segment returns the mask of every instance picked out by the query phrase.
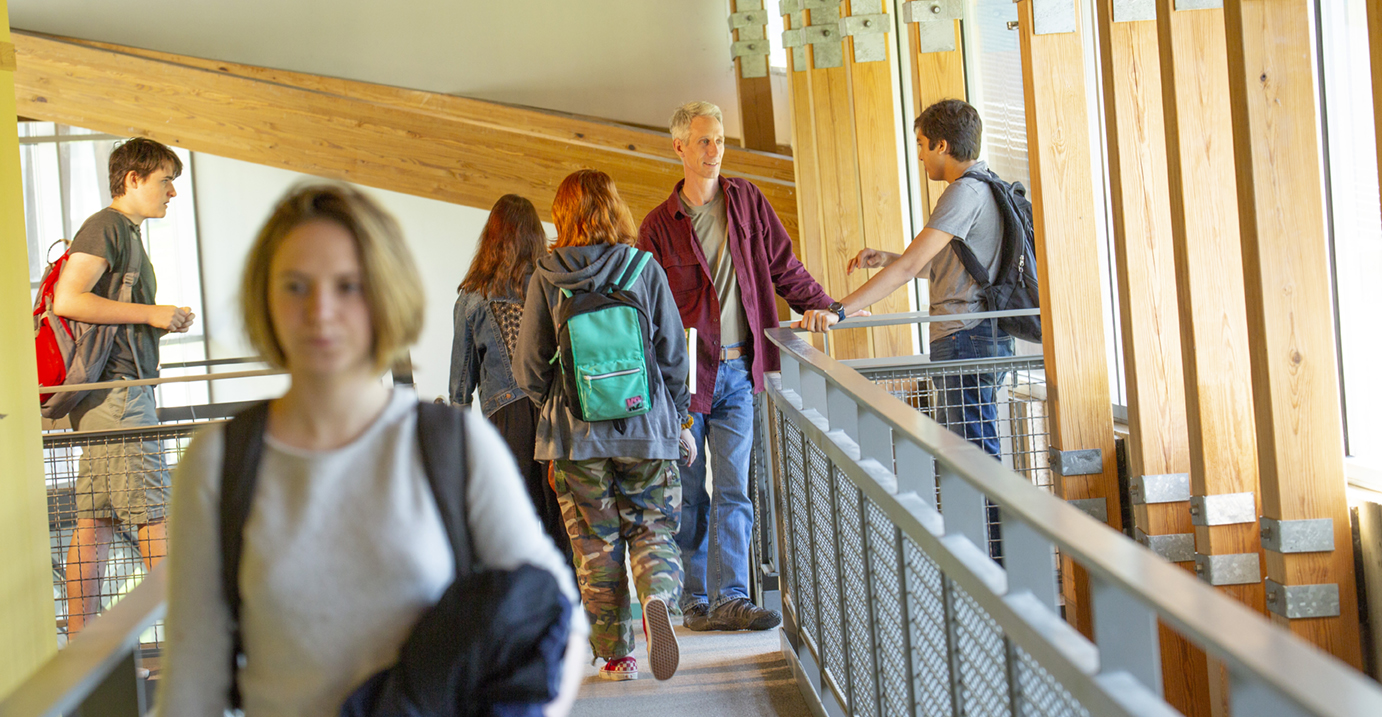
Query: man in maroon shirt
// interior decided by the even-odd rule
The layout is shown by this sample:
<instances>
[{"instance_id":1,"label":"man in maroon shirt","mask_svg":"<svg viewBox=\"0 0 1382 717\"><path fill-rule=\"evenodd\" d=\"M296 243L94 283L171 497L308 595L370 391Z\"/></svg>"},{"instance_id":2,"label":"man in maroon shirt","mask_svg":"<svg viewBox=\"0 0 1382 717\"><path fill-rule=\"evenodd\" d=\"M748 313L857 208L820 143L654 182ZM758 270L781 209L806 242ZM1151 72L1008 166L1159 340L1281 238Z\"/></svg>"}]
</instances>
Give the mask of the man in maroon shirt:
<instances>
[{"instance_id":1,"label":"man in maroon shirt","mask_svg":"<svg viewBox=\"0 0 1382 717\"><path fill-rule=\"evenodd\" d=\"M668 201L651 211L641 225L639 247L652 253L664 268L685 327L697 329L697 361L690 419L700 458L682 470L683 506L678 537L685 573L681 603L687 628L694 630L764 630L780 624L779 613L754 605L748 598L749 554L754 516L748 494L748 471L754 426L753 395L763 389L763 373L779 369L779 351L763 337L763 329L778 325L775 292L798 312L829 307L833 302L792 253L790 238L763 194L746 179L719 176L724 143L721 111L708 102L692 102L679 108L670 120L674 149L683 162L685 179L677 184ZM713 500L705 488L706 460L713 460Z\"/></svg>"}]
</instances>

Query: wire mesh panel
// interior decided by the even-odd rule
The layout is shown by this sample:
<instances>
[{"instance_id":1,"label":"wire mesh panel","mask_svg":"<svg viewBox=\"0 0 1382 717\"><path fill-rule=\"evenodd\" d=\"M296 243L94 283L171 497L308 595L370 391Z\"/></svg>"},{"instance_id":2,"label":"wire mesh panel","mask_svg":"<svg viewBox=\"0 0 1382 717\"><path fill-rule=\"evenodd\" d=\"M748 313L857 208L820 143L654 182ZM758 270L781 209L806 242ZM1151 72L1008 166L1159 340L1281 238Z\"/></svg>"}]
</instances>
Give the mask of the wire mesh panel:
<instances>
[{"instance_id":1,"label":"wire mesh panel","mask_svg":"<svg viewBox=\"0 0 1382 717\"><path fill-rule=\"evenodd\" d=\"M876 662L878 669L879 712L883 715L901 715L911 713L912 698L909 690L908 646L904 613L906 597L903 592L902 563L899 553L899 533L882 511L872 500L864 499L864 511L868 548L871 558L870 578L875 619Z\"/></svg>"},{"instance_id":2,"label":"wire mesh panel","mask_svg":"<svg viewBox=\"0 0 1382 717\"><path fill-rule=\"evenodd\" d=\"M790 539L794 570L793 597L798 612L797 617L802 630L818 641L815 604L816 582L810 523L811 519L808 499L805 455L803 447L804 436L792 423L783 421L787 454L785 482L788 487L790 506Z\"/></svg>"},{"instance_id":3,"label":"wire mesh panel","mask_svg":"<svg viewBox=\"0 0 1382 717\"><path fill-rule=\"evenodd\" d=\"M170 475L199 424L178 424L146 428L91 432L52 433L44 436L44 465L49 507L50 539L54 581L53 590L60 643L139 584L146 572L166 555L166 517ZM146 649L156 648L161 639L161 622L142 638ZM100 519L84 523L79 531L78 517Z\"/></svg>"},{"instance_id":4,"label":"wire mesh panel","mask_svg":"<svg viewBox=\"0 0 1382 717\"><path fill-rule=\"evenodd\" d=\"M890 368L859 368L860 373L905 402L979 446L1009 467L1049 492L1053 490L1053 480L1048 461L1049 433L1046 417L1046 396L1043 356L1027 356L978 362L952 361L914 364ZM996 507L988 505L987 525L990 556L1001 563L1003 556L999 516Z\"/></svg>"},{"instance_id":5,"label":"wire mesh panel","mask_svg":"<svg viewBox=\"0 0 1382 717\"><path fill-rule=\"evenodd\" d=\"M964 715L971 717L994 717L1011 714L1008 688L1007 647L1002 631L989 615L964 591L952 582L947 581L952 613L951 623L954 651L959 670L959 691Z\"/></svg>"},{"instance_id":6,"label":"wire mesh panel","mask_svg":"<svg viewBox=\"0 0 1382 717\"><path fill-rule=\"evenodd\" d=\"M844 633L849 662L850 706L854 715L869 716L878 714L873 622L870 596L872 575L860 505L863 499L862 492L846 477L840 476L837 482L840 557L845 611Z\"/></svg>"},{"instance_id":7,"label":"wire mesh panel","mask_svg":"<svg viewBox=\"0 0 1382 717\"><path fill-rule=\"evenodd\" d=\"M945 602L943 575L933 561L910 539L903 539L903 547L906 570L905 577L905 594L908 614L912 664L912 677L919 714L925 717L940 717L952 714L952 671L949 649L949 624Z\"/></svg>"},{"instance_id":8,"label":"wire mesh panel","mask_svg":"<svg viewBox=\"0 0 1382 717\"><path fill-rule=\"evenodd\" d=\"M835 546L833 497L836 489L835 470L823 452L813 443L807 443L806 449L812 518L812 556L816 571L816 593L819 618L817 635L821 652L822 667L830 672L835 679L843 681L847 678L843 632L843 616L839 582L839 558Z\"/></svg>"},{"instance_id":9,"label":"wire mesh panel","mask_svg":"<svg viewBox=\"0 0 1382 717\"><path fill-rule=\"evenodd\" d=\"M1061 685L1027 653L1015 645L1012 649L1015 657L1013 665L1015 682L1013 694L1016 705L1015 714L1019 717L1089 717L1089 712Z\"/></svg>"}]
</instances>

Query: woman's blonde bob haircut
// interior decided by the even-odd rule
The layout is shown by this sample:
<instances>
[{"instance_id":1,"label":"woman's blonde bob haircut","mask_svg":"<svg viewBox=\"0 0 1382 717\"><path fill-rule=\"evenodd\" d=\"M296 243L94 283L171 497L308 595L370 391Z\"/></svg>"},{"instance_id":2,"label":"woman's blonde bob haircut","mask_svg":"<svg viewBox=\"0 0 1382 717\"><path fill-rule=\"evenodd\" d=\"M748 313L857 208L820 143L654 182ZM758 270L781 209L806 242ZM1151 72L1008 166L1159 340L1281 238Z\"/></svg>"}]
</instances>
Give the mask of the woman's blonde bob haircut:
<instances>
[{"instance_id":1,"label":"woman's blonde bob haircut","mask_svg":"<svg viewBox=\"0 0 1382 717\"><path fill-rule=\"evenodd\" d=\"M620 196L611 177L602 171L585 169L573 173L563 180L556 193L552 209L553 221L559 233L554 248L605 244L626 244L634 247L638 241L638 232L629 209Z\"/></svg>"},{"instance_id":2,"label":"woman's blonde bob haircut","mask_svg":"<svg viewBox=\"0 0 1382 717\"><path fill-rule=\"evenodd\" d=\"M275 367L291 369L275 333L269 309L270 270L273 258L286 237L299 226L314 221L334 222L347 230L356 240L365 297L370 313L373 338L371 352L375 368L381 371L392 365L417 339L422 328L425 300L421 289L422 281L396 221L369 198L353 188L337 184L313 184L297 187L281 200L255 240L247 260L242 283L241 308L249 341L264 359Z\"/></svg>"}]
</instances>

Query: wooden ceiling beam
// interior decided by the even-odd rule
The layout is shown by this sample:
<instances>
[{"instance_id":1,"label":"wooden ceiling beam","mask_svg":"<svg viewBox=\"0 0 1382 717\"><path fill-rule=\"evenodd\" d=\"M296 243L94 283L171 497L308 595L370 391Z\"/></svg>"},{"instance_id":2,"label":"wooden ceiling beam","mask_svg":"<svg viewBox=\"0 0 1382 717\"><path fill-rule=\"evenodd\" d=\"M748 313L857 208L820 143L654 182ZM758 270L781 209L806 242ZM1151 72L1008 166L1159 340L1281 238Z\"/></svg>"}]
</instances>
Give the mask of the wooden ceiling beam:
<instances>
[{"instance_id":1,"label":"wooden ceiling beam","mask_svg":"<svg viewBox=\"0 0 1382 717\"><path fill-rule=\"evenodd\" d=\"M138 134L192 150L487 209L499 195L511 192L530 197L547 219L556 187L569 172L585 167L603 169L614 177L637 220L666 198L682 173L668 135L585 118L434 93L190 57L88 41L14 33L22 68L15 75L21 114L117 134ZM797 234L795 185L791 158L735 149L725 154L724 174L752 179L763 191L792 235Z\"/></svg>"}]
</instances>

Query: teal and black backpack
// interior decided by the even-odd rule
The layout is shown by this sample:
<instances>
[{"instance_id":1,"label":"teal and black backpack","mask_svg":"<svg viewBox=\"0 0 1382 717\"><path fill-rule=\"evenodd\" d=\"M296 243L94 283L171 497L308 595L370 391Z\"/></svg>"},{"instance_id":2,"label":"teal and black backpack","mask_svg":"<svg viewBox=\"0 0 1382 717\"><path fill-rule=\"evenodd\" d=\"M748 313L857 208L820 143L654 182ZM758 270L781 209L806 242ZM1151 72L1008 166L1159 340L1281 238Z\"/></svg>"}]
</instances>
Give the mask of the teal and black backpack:
<instances>
[{"instance_id":1,"label":"teal and black backpack","mask_svg":"<svg viewBox=\"0 0 1382 717\"><path fill-rule=\"evenodd\" d=\"M623 419L645 414L651 409L650 373L656 366L652 345L651 322L647 312L629 290L651 258L649 253L628 246L622 270L616 279L593 291L570 291L564 288L556 313L558 352L553 361L560 361L561 381L568 406L575 416L586 422L614 420L619 431L624 432ZM552 254L568 272L575 272L558 251Z\"/></svg>"}]
</instances>

